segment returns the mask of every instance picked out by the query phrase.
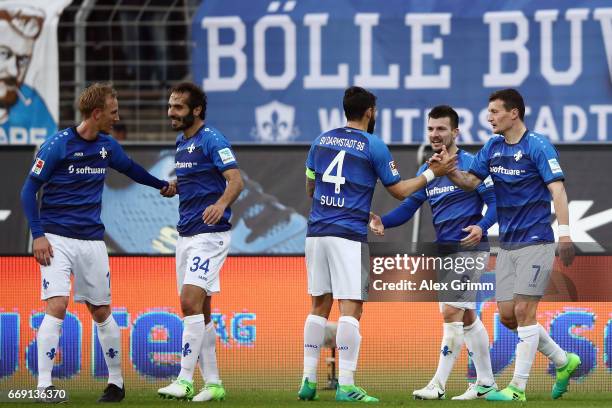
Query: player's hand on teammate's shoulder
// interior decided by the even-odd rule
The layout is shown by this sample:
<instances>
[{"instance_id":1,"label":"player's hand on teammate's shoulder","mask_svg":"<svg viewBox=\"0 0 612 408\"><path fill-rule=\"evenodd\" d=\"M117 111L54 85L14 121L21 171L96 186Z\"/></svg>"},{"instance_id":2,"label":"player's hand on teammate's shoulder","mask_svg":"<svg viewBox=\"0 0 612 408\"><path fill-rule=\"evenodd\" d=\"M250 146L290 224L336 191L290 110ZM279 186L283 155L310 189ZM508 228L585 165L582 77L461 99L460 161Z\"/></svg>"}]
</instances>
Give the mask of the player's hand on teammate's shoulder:
<instances>
[{"instance_id":1,"label":"player's hand on teammate's shoulder","mask_svg":"<svg viewBox=\"0 0 612 408\"><path fill-rule=\"evenodd\" d=\"M382 222L381 217L376 214L372 212L370 212L370 218L369 227L374 234L380 236L384 236L384 230L385 228Z\"/></svg>"},{"instance_id":2,"label":"player's hand on teammate's shoulder","mask_svg":"<svg viewBox=\"0 0 612 408\"><path fill-rule=\"evenodd\" d=\"M170 198L177 194L178 193L177 180L170 180L168 186L165 187L160 190L160 194L165 197Z\"/></svg>"},{"instance_id":3,"label":"player's hand on teammate's shoulder","mask_svg":"<svg viewBox=\"0 0 612 408\"><path fill-rule=\"evenodd\" d=\"M216 203L208 206L203 212L202 219L205 224L212 225L217 224L221 219L224 213L226 207L220 203Z\"/></svg>"},{"instance_id":4,"label":"player's hand on teammate's shoulder","mask_svg":"<svg viewBox=\"0 0 612 408\"><path fill-rule=\"evenodd\" d=\"M39 237L33 240L32 248L33 254L36 260L40 265L45 266L49 266L51 263L51 259L53 256L53 248L47 239L44 235L41 237Z\"/></svg>"},{"instance_id":5,"label":"player's hand on teammate's shoulder","mask_svg":"<svg viewBox=\"0 0 612 408\"><path fill-rule=\"evenodd\" d=\"M575 250L574 245L570 237L566 236L563 236L559 238L558 248L559 256L564 266L570 266L573 262L575 255Z\"/></svg>"},{"instance_id":6,"label":"player's hand on teammate's shoulder","mask_svg":"<svg viewBox=\"0 0 612 408\"><path fill-rule=\"evenodd\" d=\"M461 230L469 234L461 240L461 246L466 248L470 248L475 246L479 244L482 238L483 232L482 228L477 225L471 225Z\"/></svg>"}]
</instances>

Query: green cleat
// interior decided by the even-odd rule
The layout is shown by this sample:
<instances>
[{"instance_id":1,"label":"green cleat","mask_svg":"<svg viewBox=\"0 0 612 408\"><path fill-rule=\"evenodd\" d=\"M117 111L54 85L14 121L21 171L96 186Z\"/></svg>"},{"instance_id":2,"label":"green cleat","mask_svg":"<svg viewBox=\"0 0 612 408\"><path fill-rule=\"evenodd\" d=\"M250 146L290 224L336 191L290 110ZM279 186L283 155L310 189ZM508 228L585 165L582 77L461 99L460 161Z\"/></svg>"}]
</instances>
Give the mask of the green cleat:
<instances>
[{"instance_id":1,"label":"green cleat","mask_svg":"<svg viewBox=\"0 0 612 408\"><path fill-rule=\"evenodd\" d=\"M566 365L556 370L556 381L553 386L551 394L553 399L557 399L561 397L566 392L568 387L571 374L581 365L581 361L579 356L573 353L567 353L567 361Z\"/></svg>"},{"instance_id":2,"label":"green cleat","mask_svg":"<svg viewBox=\"0 0 612 408\"><path fill-rule=\"evenodd\" d=\"M379 402L379 399L368 395L365 390L361 388L354 385L347 385L343 386L339 385L336 391L336 401L353 402L361 402L372 403Z\"/></svg>"},{"instance_id":3,"label":"green cleat","mask_svg":"<svg viewBox=\"0 0 612 408\"><path fill-rule=\"evenodd\" d=\"M318 400L317 389L316 391L317 386L317 382L309 382L308 378L304 378L300 389L298 393L298 400L309 401Z\"/></svg>"},{"instance_id":4,"label":"green cleat","mask_svg":"<svg viewBox=\"0 0 612 408\"><path fill-rule=\"evenodd\" d=\"M192 401L195 402L218 401L224 401L226 394L225 389L221 383L207 383L200 391L198 394L193 397Z\"/></svg>"},{"instance_id":5,"label":"green cleat","mask_svg":"<svg viewBox=\"0 0 612 408\"><path fill-rule=\"evenodd\" d=\"M502 390L489 392L486 396L486 401L511 401L526 402L527 400L524 392L513 386L509 385L508 387Z\"/></svg>"}]
</instances>

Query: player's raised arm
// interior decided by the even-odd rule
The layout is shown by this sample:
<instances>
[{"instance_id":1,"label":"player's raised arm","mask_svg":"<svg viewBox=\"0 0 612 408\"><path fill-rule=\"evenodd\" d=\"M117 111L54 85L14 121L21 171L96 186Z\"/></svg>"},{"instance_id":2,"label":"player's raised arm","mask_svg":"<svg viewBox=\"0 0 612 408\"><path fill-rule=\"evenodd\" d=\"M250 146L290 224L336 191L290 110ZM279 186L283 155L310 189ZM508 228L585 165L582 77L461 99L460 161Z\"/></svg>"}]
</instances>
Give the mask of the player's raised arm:
<instances>
[{"instance_id":1,"label":"player's raised arm","mask_svg":"<svg viewBox=\"0 0 612 408\"><path fill-rule=\"evenodd\" d=\"M564 265L567 266L571 265L575 256L575 252L570 235L569 224L569 218L568 201L566 192L563 181L556 181L548 184L548 189L552 196L554 208L558 223L559 247L559 255Z\"/></svg>"}]
</instances>

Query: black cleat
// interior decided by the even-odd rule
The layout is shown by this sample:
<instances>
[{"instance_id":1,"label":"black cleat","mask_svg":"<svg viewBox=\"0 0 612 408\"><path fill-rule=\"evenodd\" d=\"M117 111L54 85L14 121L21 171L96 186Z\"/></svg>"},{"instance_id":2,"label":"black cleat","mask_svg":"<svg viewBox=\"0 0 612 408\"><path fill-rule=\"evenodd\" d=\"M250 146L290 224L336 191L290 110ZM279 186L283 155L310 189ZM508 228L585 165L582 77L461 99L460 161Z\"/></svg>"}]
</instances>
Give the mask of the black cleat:
<instances>
[{"instance_id":1,"label":"black cleat","mask_svg":"<svg viewBox=\"0 0 612 408\"><path fill-rule=\"evenodd\" d=\"M116 385L110 382L105 389L102 395L97 402L102 403L117 403L122 401L125 397L125 386L122 388L120 388Z\"/></svg>"},{"instance_id":2,"label":"black cleat","mask_svg":"<svg viewBox=\"0 0 612 408\"><path fill-rule=\"evenodd\" d=\"M52 385L45 388L38 388L39 393L38 402L43 403L51 403L56 404L68 402L68 398L66 392L58 389Z\"/></svg>"}]
</instances>

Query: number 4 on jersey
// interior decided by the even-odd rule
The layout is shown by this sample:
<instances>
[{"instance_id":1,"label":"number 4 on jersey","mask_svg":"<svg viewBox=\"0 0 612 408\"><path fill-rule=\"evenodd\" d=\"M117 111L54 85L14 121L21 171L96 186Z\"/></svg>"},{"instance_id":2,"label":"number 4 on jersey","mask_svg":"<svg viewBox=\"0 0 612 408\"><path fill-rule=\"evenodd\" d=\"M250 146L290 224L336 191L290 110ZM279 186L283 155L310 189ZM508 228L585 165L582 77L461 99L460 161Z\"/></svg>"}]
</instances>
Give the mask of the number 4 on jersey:
<instances>
[{"instance_id":1,"label":"number 4 on jersey","mask_svg":"<svg viewBox=\"0 0 612 408\"><path fill-rule=\"evenodd\" d=\"M335 193L339 195L340 191L341 185L345 184L346 179L342 176L343 162L345 157L346 151L340 150L338 154L334 158L329 165L323 174L322 179L323 182L331 183L335 184ZM336 175L330 175L336 165L337 166Z\"/></svg>"}]
</instances>

